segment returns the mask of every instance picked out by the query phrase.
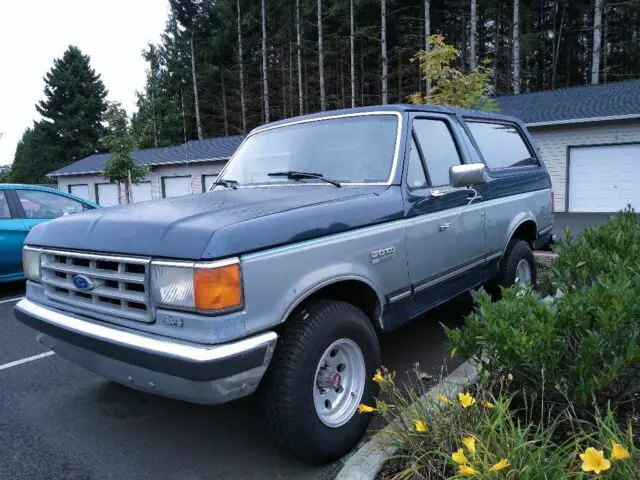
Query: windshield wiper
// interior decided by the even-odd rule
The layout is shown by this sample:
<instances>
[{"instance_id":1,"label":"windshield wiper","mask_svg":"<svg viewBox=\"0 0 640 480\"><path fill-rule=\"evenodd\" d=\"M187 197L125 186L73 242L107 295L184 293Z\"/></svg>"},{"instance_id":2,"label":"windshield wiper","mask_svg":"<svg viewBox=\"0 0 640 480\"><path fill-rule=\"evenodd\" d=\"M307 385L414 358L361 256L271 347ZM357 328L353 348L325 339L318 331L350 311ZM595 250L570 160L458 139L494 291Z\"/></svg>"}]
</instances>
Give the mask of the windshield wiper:
<instances>
[{"instance_id":1,"label":"windshield wiper","mask_svg":"<svg viewBox=\"0 0 640 480\"><path fill-rule=\"evenodd\" d=\"M235 180L229 179L219 179L215 181L216 182L212 185L211 189L218 185L221 185L228 188L237 189L239 182Z\"/></svg>"},{"instance_id":2,"label":"windshield wiper","mask_svg":"<svg viewBox=\"0 0 640 480\"><path fill-rule=\"evenodd\" d=\"M271 177L280 176L284 176L288 178L293 180L308 179L318 179L324 182L329 183L337 187L341 187L341 185L338 181L326 178L322 174L318 173L309 172L291 171L285 171L281 172L272 172L267 175Z\"/></svg>"}]
</instances>

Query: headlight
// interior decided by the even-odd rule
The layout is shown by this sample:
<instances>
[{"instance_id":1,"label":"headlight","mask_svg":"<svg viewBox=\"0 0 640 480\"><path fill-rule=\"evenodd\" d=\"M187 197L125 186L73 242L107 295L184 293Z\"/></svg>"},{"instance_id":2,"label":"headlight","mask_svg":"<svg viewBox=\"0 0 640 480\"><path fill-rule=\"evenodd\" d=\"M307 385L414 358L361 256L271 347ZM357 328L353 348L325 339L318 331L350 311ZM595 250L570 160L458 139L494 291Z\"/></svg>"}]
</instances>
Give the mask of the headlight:
<instances>
[{"instance_id":1,"label":"headlight","mask_svg":"<svg viewBox=\"0 0 640 480\"><path fill-rule=\"evenodd\" d=\"M153 298L156 304L172 307L208 312L213 312L240 308L242 304L242 284L239 259L232 259L218 262L200 262L196 263L155 261L151 263L151 281Z\"/></svg>"},{"instance_id":2,"label":"headlight","mask_svg":"<svg viewBox=\"0 0 640 480\"><path fill-rule=\"evenodd\" d=\"M25 246L22 251L22 256L23 270L25 277L29 280L39 282L40 280L40 261L41 249Z\"/></svg>"}]
</instances>

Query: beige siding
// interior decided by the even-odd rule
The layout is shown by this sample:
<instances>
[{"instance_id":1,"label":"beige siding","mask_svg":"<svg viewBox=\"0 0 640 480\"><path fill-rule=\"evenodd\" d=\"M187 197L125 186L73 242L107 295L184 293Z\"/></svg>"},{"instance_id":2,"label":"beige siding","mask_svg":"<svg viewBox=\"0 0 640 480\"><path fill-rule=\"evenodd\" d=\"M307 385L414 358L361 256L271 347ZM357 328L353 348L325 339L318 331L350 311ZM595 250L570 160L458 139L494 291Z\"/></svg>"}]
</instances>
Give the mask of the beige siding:
<instances>
[{"instance_id":1,"label":"beige siding","mask_svg":"<svg viewBox=\"0 0 640 480\"><path fill-rule=\"evenodd\" d=\"M567 151L569 146L608 144L640 142L640 121L627 121L623 122L603 122L596 124L577 124L566 126L530 127L529 129L539 148L543 159L550 173L555 197L555 211L560 212L565 212L566 199Z\"/></svg>"},{"instance_id":2,"label":"beige siding","mask_svg":"<svg viewBox=\"0 0 640 480\"><path fill-rule=\"evenodd\" d=\"M224 161L218 162L205 162L186 164L166 165L153 167L150 173L144 181L151 181L151 191L153 199L162 198L161 178L175 176L191 176L192 193L202 193L202 176L219 173L225 165ZM96 189L95 185L99 183L105 183L108 181L99 175L71 175L58 177L58 188L63 191L69 192L69 185L88 184L90 200L96 202Z\"/></svg>"}]
</instances>

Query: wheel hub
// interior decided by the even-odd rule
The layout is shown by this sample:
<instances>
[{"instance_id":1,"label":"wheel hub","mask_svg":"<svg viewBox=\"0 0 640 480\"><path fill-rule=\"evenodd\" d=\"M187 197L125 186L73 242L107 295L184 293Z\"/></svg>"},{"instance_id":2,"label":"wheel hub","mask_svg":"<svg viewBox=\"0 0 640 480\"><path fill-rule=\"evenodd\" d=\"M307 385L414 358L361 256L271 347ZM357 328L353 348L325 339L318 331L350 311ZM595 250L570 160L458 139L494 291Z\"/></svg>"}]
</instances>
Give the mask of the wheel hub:
<instances>
[{"instance_id":1,"label":"wheel hub","mask_svg":"<svg viewBox=\"0 0 640 480\"><path fill-rule=\"evenodd\" d=\"M342 381L342 377L338 372L334 370L330 370L326 367L322 367L318 373L316 383L318 388L325 390L328 389L338 390L340 388Z\"/></svg>"}]
</instances>

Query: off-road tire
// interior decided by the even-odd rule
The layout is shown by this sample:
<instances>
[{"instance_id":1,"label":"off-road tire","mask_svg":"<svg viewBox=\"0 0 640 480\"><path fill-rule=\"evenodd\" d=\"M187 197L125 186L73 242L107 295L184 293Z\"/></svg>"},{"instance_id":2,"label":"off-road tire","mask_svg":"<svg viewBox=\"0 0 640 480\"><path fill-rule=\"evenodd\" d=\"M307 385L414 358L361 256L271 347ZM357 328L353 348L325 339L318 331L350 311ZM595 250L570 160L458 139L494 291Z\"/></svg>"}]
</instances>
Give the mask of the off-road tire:
<instances>
[{"instance_id":1,"label":"off-road tire","mask_svg":"<svg viewBox=\"0 0 640 480\"><path fill-rule=\"evenodd\" d=\"M261 385L260 392L266 426L279 449L307 462L321 464L338 459L354 447L363 434L372 415L355 413L347 423L337 428L329 428L321 422L314 407L313 394L317 366L323 353L337 339L348 338L355 342L361 350L364 357L367 378L360 403L371 405L377 392L377 386L371 379L380 364L380 351L376 333L369 319L361 310L350 304L338 301L320 300L308 303L289 318L280 334L271 363Z\"/></svg>"}]
</instances>

